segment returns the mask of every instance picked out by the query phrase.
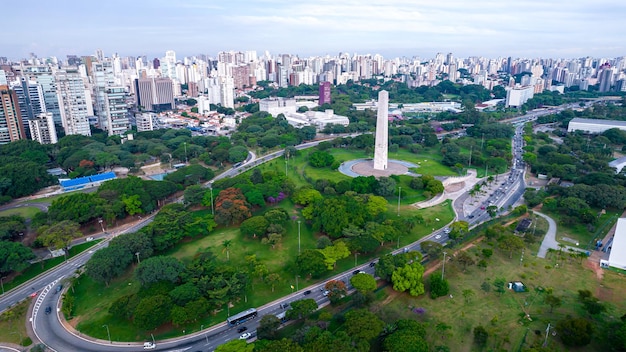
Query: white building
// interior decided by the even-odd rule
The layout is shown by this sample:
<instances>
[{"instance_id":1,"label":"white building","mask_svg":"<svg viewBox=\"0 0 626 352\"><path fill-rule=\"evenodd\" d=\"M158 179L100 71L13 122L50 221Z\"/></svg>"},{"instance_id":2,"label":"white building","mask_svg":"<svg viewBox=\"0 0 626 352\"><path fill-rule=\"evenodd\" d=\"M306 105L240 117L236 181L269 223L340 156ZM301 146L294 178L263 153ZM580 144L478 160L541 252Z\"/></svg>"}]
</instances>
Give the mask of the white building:
<instances>
[{"instance_id":1,"label":"white building","mask_svg":"<svg viewBox=\"0 0 626 352\"><path fill-rule=\"evenodd\" d=\"M264 111L269 113L275 117L282 113L283 114L291 114L296 113L297 107L295 98L284 98L278 97L276 98L269 98L263 99L259 101L259 110Z\"/></svg>"},{"instance_id":2,"label":"white building","mask_svg":"<svg viewBox=\"0 0 626 352\"><path fill-rule=\"evenodd\" d=\"M140 113L135 116L136 122L137 131L140 132L147 131L151 131L155 129L155 124L154 122L156 118L156 114L154 113Z\"/></svg>"},{"instance_id":3,"label":"white building","mask_svg":"<svg viewBox=\"0 0 626 352\"><path fill-rule=\"evenodd\" d=\"M345 116L335 115L333 109L328 109L323 112L317 111L308 111L304 113L290 112L283 113L288 123L297 128L308 126L315 126L318 130L322 130L327 124L334 124L346 126L349 124L349 118Z\"/></svg>"},{"instance_id":4,"label":"white building","mask_svg":"<svg viewBox=\"0 0 626 352\"><path fill-rule=\"evenodd\" d=\"M130 129L130 122L128 116L128 108L125 100L126 96L125 87L108 87L104 94L104 116L106 119L106 129L108 132L109 136L116 135L121 135Z\"/></svg>"},{"instance_id":5,"label":"white building","mask_svg":"<svg viewBox=\"0 0 626 352\"><path fill-rule=\"evenodd\" d=\"M508 107L512 106L515 107L519 107L534 96L534 86L514 86L516 87L506 88L507 92L505 106Z\"/></svg>"},{"instance_id":6,"label":"white building","mask_svg":"<svg viewBox=\"0 0 626 352\"><path fill-rule=\"evenodd\" d=\"M67 69L65 70L60 70L56 72L58 101L60 106L61 121L66 135L80 134L90 136L91 134L85 96L85 87L82 79L77 69Z\"/></svg>"},{"instance_id":7,"label":"white building","mask_svg":"<svg viewBox=\"0 0 626 352\"><path fill-rule=\"evenodd\" d=\"M586 133L597 134L603 133L605 131L610 129L615 128L626 131L626 121L608 120L591 119L581 118L574 118L569 122L568 127L568 132L581 131Z\"/></svg>"},{"instance_id":8,"label":"white building","mask_svg":"<svg viewBox=\"0 0 626 352\"><path fill-rule=\"evenodd\" d=\"M622 270L626 270L626 218L619 218L617 223L614 236L611 244L605 244L605 246L610 246L610 253L608 261L604 260L601 260L601 267L614 267Z\"/></svg>"},{"instance_id":9,"label":"white building","mask_svg":"<svg viewBox=\"0 0 626 352\"><path fill-rule=\"evenodd\" d=\"M36 116L35 119L29 119L28 121L31 138L32 140L37 141L41 144L54 144L58 142L58 140L56 132L52 113L48 113L44 112Z\"/></svg>"}]
</instances>

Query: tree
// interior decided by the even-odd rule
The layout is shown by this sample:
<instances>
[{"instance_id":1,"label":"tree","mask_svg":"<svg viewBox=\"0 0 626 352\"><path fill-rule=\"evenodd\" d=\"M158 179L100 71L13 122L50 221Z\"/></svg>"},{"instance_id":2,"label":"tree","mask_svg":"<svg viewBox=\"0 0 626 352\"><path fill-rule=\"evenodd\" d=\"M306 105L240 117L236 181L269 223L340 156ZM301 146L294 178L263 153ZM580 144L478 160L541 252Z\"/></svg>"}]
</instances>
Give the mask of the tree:
<instances>
[{"instance_id":1,"label":"tree","mask_svg":"<svg viewBox=\"0 0 626 352\"><path fill-rule=\"evenodd\" d=\"M383 329L384 325L383 321L379 319L376 315L365 309L358 309L356 310L352 310L345 314L345 318L346 320L344 326L347 332L353 339L357 340L361 339L366 340L370 340L380 335Z\"/></svg>"},{"instance_id":2,"label":"tree","mask_svg":"<svg viewBox=\"0 0 626 352\"><path fill-rule=\"evenodd\" d=\"M524 248L524 244L521 238L514 235L504 235L499 239L498 244L500 248L506 251L509 251L509 258L511 258L514 251Z\"/></svg>"},{"instance_id":3,"label":"tree","mask_svg":"<svg viewBox=\"0 0 626 352\"><path fill-rule=\"evenodd\" d=\"M193 206L202 204L204 196L207 191L202 185L191 185L185 189L184 194L184 200L185 204Z\"/></svg>"},{"instance_id":4,"label":"tree","mask_svg":"<svg viewBox=\"0 0 626 352\"><path fill-rule=\"evenodd\" d=\"M574 347L586 345L590 343L593 332L593 326L591 322L583 318L574 318L568 315L566 318L558 322L556 327L561 341L567 346L572 346Z\"/></svg>"},{"instance_id":5,"label":"tree","mask_svg":"<svg viewBox=\"0 0 626 352\"><path fill-rule=\"evenodd\" d=\"M413 262L413 263L405 265L394 270L390 281L393 283L393 289L400 292L409 291L410 296L417 296L422 294L425 292L424 285L422 281L422 276L424 272L424 267L418 262Z\"/></svg>"},{"instance_id":6,"label":"tree","mask_svg":"<svg viewBox=\"0 0 626 352\"><path fill-rule=\"evenodd\" d=\"M274 292L274 288L276 283L280 281L280 277L278 274L274 273L270 274L265 278L265 280L271 287L273 293Z\"/></svg>"},{"instance_id":7,"label":"tree","mask_svg":"<svg viewBox=\"0 0 626 352\"><path fill-rule=\"evenodd\" d=\"M473 331L474 335L474 341L478 346L482 347L486 346L487 341L489 335L485 328L481 325L475 327Z\"/></svg>"},{"instance_id":8,"label":"tree","mask_svg":"<svg viewBox=\"0 0 626 352\"><path fill-rule=\"evenodd\" d=\"M36 257L31 249L18 242L0 241L0 274L7 274L11 272L18 272L26 268L30 265L29 261Z\"/></svg>"},{"instance_id":9,"label":"tree","mask_svg":"<svg viewBox=\"0 0 626 352\"><path fill-rule=\"evenodd\" d=\"M280 320L273 314L265 314L261 319L258 326L257 331L257 339L265 339L272 340L278 338L278 329L281 324Z\"/></svg>"},{"instance_id":10,"label":"tree","mask_svg":"<svg viewBox=\"0 0 626 352\"><path fill-rule=\"evenodd\" d=\"M307 317L311 314L318 309L318 305L314 299L304 299L291 302L291 309L287 310L286 315L287 319L303 319Z\"/></svg>"},{"instance_id":11,"label":"tree","mask_svg":"<svg viewBox=\"0 0 626 352\"><path fill-rule=\"evenodd\" d=\"M373 276L366 273L360 273L355 275L350 278L350 282L353 287L362 294L366 294L376 289L377 285L376 281Z\"/></svg>"},{"instance_id":12,"label":"tree","mask_svg":"<svg viewBox=\"0 0 626 352\"><path fill-rule=\"evenodd\" d=\"M173 290L169 292L169 295L172 299L175 304L179 306L185 306L189 302L199 299L202 296L199 290L192 282L188 282L178 286L176 286Z\"/></svg>"},{"instance_id":13,"label":"tree","mask_svg":"<svg viewBox=\"0 0 626 352\"><path fill-rule=\"evenodd\" d=\"M462 294L464 298L466 303L470 303L471 302L471 298L475 295L475 292L471 289L464 289L462 292ZM489 287L488 284L487 287Z\"/></svg>"},{"instance_id":14,"label":"tree","mask_svg":"<svg viewBox=\"0 0 626 352\"><path fill-rule=\"evenodd\" d=\"M325 258L323 254L318 250L307 249L303 251L296 258L296 266L297 270L300 275L309 275L314 278L318 277L324 273L328 270L325 263Z\"/></svg>"},{"instance_id":15,"label":"tree","mask_svg":"<svg viewBox=\"0 0 626 352\"><path fill-rule=\"evenodd\" d=\"M394 195L396 188L396 182L394 179L387 177L379 177L377 186L375 190L376 194L383 197L389 197L393 195Z\"/></svg>"},{"instance_id":16,"label":"tree","mask_svg":"<svg viewBox=\"0 0 626 352\"><path fill-rule=\"evenodd\" d=\"M124 195L123 194L121 199L125 206L126 213L127 213L132 216L137 214L141 214L142 212L142 204L139 195L133 195L129 196Z\"/></svg>"},{"instance_id":17,"label":"tree","mask_svg":"<svg viewBox=\"0 0 626 352\"><path fill-rule=\"evenodd\" d=\"M248 155L248 151L246 147L242 146L235 146L231 148L230 148L228 152L229 154L228 160L232 163L236 163L244 161L247 157Z\"/></svg>"},{"instance_id":18,"label":"tree","mask_svg":"<svg viewBox=\"0 0 626 352\"><path fill-rule=\"evenodd\" d=\"M324 260L328 270L332 270L338 260L348 257L351 254L345 242L341 241L336 241L333 246L329 246L319 250L323 255L325 259Z\"/></svg>"},{"instance_id":19,"label":"tree","mask_svg":"<svg viewBox=\"0 0 626 352\"><path fill-rule=\"evenodd\" d=\"M280 340L270 340L256 341L254 344L254 351L257 352L278 352L276 351L285 352L304 352L303 348L292 340L287 338L284 338Z\"/></svg>"},{"instance_id":20,"label":"tree","mask_svg":"<svg viewBox=\"0 0 626 352\"><path fill-rule=\"evenodd\" d=\"M215 220L218 224L225 225L234 224L243 221L251 216L249 205L246 200L240 189L231 187L220 192L215 203Z\"/></svg>"},{"instance_id":21,"label":"tree","mask_svg":"<svg viewBox=\"0 0 626 352\"><path fill-rule=\"evenodd\" d=\"M79 229L79 225L77 223L67 220L48 226L46 225L38 229L39 234L39 238L44 246L48 247L55 250L58 249L63 249L66 259L68 254L69 247L73 239L80 237L82 234Z\"/></svg>"},{"instance_id":22,"label":"tree","mask_svg":"<svg viewBox=\"0 0 626 352\"><path fill-rule=\"evenodd\" d=\"M429 350L427 342L425 341L426 331L423 324L421 324L413 320L401 319L395 322L395 331L385 337L384 344L383 344L386 351L393 352L428 352Z\"/></svg>"},{"instance_id":23,"label":"tree","mask_svg":"<svg viewBox=\"0 0 626 352\"><path fill-rule=\"evenodd\" d=\"M120 246L109 246L95 252L86 264L85 269L86 274L94 280L104 283L107 287L112 279L122 274L133 260L133 256L127 249Z\"/></svg>"},{"instance_id":24,"label":"tree","mask_svg":"<svg viewBox=\"0 0 626 352\"><path fill-rule=\"evenodd\" d=\"M226 251L227 256L227 260L229 260L229 250L232 244L232 240L223 240L222 242L223 250L222 252Z\"/></svg>"},{"instance_id":25,"label":"tree","mask_svg":"<svg viewBox=\"0 0 626 352\"><path fill-rule=\"evenodd\" d=\"M255 348L255 343L248 344L245 340L236 339L217 346L215 352L253 352Z\"/></svg>"},{"instance_id":26,"label":"tree","mask_svg":"<svg viewBox=\"0 0 626 352\"><path fill-rule=\"evenodd\" d=\"M449 292L449 284L447 280L436 274L430 275L430 294L433 299L443 296L446 296Z\"/></svg>"},{"instance_id":27,"label":"tree","mask_svg":"<svg viewBox=\"0 0 626 352\"><path fill-rule=\"evenodd\" d=\"M434 260L440 258L443 252L443 247L440 243L432 241L424 241L420 243L420 245L421 249L426 253L431 260Z\"/></svg>"},{"instance_id":28,"label":"tree","mask_svg":"<svg viewBox=\"0 0 626 352\"><path fill-rule=\"evenodd\" d=\"M242 234L249 237L262 236L264 235L269 225L269 223L264 216L254 216L245 220L240 224L239 228Z\"/></svg>"},{"instance_id":29,"label":"tree","mask_svg":"<svg viewBox=\"0 0 626 352\"><path fill-rule=\"evenodd\" d=\"M174 257L166 256L157 256L146 259L140 263L135 271L135 275L138 281L144 286L148 284L160 281L165 281L176 282L184 269L183 264Z\"/></svg>"},{"instance_id":30,"label":"tree","mask_svg":"<svg viewBox=\"0 0 626 352\"><path fill-rule=\"evenodd\" d=\"M456 255L455 259L462 267L464 272L466 271L467 267L475 264L474 260L467 252L463 251Z\"/></svg>"},{"instance_id":31,"label":"tree","mask_svg":"<svg viewBox=\"0 0 626 352\"><path fill-rule=\"evenodd\" d=\"M145 330L150 330L155 329L169 320L172 307L171 299L167 296L159 294L154 296L149 296L141 300L135 309L134 314L134 323L139 327Z\"/></svg>"},{"instance_id":32,"label":"tree","mask_svg":"<svg viewBox=\"0 0 626 352\"><path fill-rule=\"evenodd\" d=\"M453 222L450 226L450 230L449 237L452 239L459 239L463 238L466 233L468 232L469 228L469 224L465 221L455 221L457 222Z\"/></svg>"},{"instance_id":33,"label":"tree","mask_svg":"<svg viewBox=\"0 0 626 352\"><path fill-rule=\"evenodd\" d=\"M561 298L553 295L554 294L547 294L544 300L546 302L545 303L549 305L551 309L550 308L550 313L552 313L554 308L557 307L561 306L562 302Z\"/></svg>"},{"instance_id":34,"label":"tree","mask_svg":"<svg viewBox=\"0 0 626 352\"><path fill-rule=\"evenodd\" d=\"M334 161L335 160L333 156L327 152L317 150L319 151L314 151L313 153L309 154L309 164L314 167L319 168L330 166Z\"/></svg>"},{"instance_id":35,"label":"tree","mask_svg":"<svg viewBox=\"0 0 626 352\"><path fill-rule=\"evenodd\" d=\"M337 280L330 280L324 286L325 290L329 291L328 297L332 304L336 302L340 299L347 294L347 289L346 285L343 281Z\"/></svg>"},{"instance_id":36,"label":"tree","mask_svg":"<svg viewBox=\"0 0 626 352\"><path fill-rule=\"evenodd\" d=\"M120 247L126 250L133 258L138 255L141 260L151 257L153 253L153 242L151 238L146 233L142 232L135 232L133 233L129 233L122 236L118 236L114 238L110 241L109 247L116 246Z\"/></svg>"}]
</instances>

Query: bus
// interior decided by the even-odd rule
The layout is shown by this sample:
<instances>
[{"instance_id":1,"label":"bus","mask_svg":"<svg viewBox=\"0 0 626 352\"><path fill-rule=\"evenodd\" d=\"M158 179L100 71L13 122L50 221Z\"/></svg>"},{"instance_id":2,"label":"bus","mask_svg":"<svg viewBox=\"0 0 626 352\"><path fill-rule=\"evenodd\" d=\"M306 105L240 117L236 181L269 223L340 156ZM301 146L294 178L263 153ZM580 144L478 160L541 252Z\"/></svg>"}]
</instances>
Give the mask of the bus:
<instances>
[{"instance_id":1,"label":"bus","mask_svg":"<svg viewBox=\"0 0 626 352\"><path fill-rule=\"evenodd\" d=\"M227 323L231 326L235 326L243 323L258 316L258 312L255 308L251 308L245 311L244 311L232 316L227 319Z\"/></svg>"}]
</instances>

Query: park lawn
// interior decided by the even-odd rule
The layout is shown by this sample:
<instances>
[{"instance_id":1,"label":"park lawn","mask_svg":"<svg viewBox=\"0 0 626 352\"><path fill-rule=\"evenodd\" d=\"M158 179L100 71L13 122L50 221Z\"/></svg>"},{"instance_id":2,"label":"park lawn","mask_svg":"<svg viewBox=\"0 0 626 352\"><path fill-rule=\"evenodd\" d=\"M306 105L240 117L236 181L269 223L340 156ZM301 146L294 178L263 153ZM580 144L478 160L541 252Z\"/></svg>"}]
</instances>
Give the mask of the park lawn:
<instances>
[{"instance_id":1,"label":"park lawn","mask_svg":"<svg viewBox=\"0 0 626 352\"><path fill-rule=\"evenodd\" d=\"M541 210L554 219L557 225L557 233L556 238L558 242L568 246L576 247L576 242L580 243L577 247L585 249L594 249L595 247L594 239L603 239L622 213L620 210L608 209L605 214L600 215L594 227L593 231L589 231L586 224L580 224L564 225L561 220L562 217L560 213L556 212L548 211L545 208Z\"/></svg>"},{"instance_id":2,"label":"park lawn","mask_svg":"<svg viewBox=\"0 0 626 352\"><path fill-rule=\"evenodd\" d=\"M0 315L0 341L8 343L18 344L22 344L23 340L28 337L26 326L28 308L31 302L30 298L22 301Z\"/></svg>"},{"instance_id":3,"label":"park lawn","mask_svg":"<svg viewBox=\"0 0 626 352\"><path fill-rule=\"evenodd\" d=\"M473 342L473 328L482 324L490 334L486 350L500 350L517 351L524 347L528 348L534 342L543 341L544 334L535 335L534 331L545 331L548 322L554 324L568 314L585 316L582 307L577 298L577 291L587 289L594 293L605 292L608 299L600 296L600 300L612 303L607 314L617 316L626 308L625 302L617 296L626 288L626 282L620 274L604 271L605 279L600 282L592 271L583 267L579 259L567 258L559 261L559 268L552 267L553 258L540 259L526 253L521 263L521 253L514 253L511 260L509 255L494 247L494 254L488 261L486 270L473 265L464 272L452 260L446 263L445 274L450 283L450 295L433 300L426 295L411 297L406 294L400 294L390 303L379 307L383 320L390 322L400 318L416 319L428 323L426 335L431 347L438 345L447 345L451 351L472 351L477 349ZM501 294L495 292L493 284L495 278L502 278L508 281L522 281L528 288L528 292L516 293L507 289ZM550 314L550 307L543 302L545 294L535 289L541 288L553 288L555 296L562 297L564 303ZM441 321L452 328L443 337L434 327ZM467 251L477 259L480 248L491 248L485 243L481 243ZM473 290L474 294L467 303L462 294L465 289ZM599 346L592 344L576 351L598 351ZM558 338L550 337L549 344L563 348ZM487 282L490 286L490 292L486 292L481 289L482 282ZM422 308L426 311L421 314L412 312L414 308ZM532 321L524 318L524 310L529 313ZM440 275L442 270L438 269L431 275ZM389 295L394 295L394 291L389 290Z\"/></svg>"},{"instance_id":4,"label":"park lawn","mask_svg":"<svg viewBox=\"0 0 626 352\"><path fill-rule=\"evenodd\" d=\"M52 258L32 264L18 275L13 277L8 281L3 282L5 291L8 291L35 277L44 272L60 264L65 260L64 256L59 256L61 257ZM68 259L73 257L98 244L102 240L100 239L70 247Z\"/></svg>"},{"instance_id":5,"label":"park lawn","mask_svg":"<svg viewBox=\"0 0 626 352\"><path fill-rule=\"evenodd\" d=\"M0 217L6 217L14 215L18 215L26 219L30 219L34 217L34 216L41 211L39 209L35 207L24 206L22 207L9 209L1 211L0 212Z\"/></svg>"}]
</instances>

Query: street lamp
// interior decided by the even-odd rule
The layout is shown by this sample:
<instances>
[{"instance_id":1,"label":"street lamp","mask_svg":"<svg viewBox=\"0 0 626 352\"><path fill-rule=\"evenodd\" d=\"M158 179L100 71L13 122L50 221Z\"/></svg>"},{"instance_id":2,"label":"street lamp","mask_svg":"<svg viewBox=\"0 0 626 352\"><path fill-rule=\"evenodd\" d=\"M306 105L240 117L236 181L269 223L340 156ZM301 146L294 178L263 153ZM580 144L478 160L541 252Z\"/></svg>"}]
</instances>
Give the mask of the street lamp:
<instances>
[{"instance_id":1,"label":"street lamp","mask_svg":"<svg viewBox=\"0 0 626 352\"><path fill-rule=\"evenodd\" d=\"M107 331L108 337L110 344L112 344L111 336L110 335L110 331L108 325L107 326L106 324L101 327L105 327Z\"/></svg>"},{"instance_id":2,"label":"street lamp","mask_svg":"<svg viewBox=\"0 0 626 352\"><path fill-rule=\"evenodd\" d=\"M0 285L2 289L2 294L3 296L5 292L4 290L3 283L3 279L7 277L0 277Z\"/></svg>"},{"instance_id":3,"label":"street lamp","mask_svg":"<svg viewBox=\"0 0 626 352\"><path fill-rule=\"evenodd\" d=\"M358 265L357 262L358 253L356 252L354 253L355 257L355 267Z\"/></svg>"},{"instance_id":4,"label":"street lamp","mask_svg":"<svg viewBox=\"0 0 626 352\"><path fill-rule=\"evenodd\" d=\"M187 153L186 142L184 142L185 158L185 163L188 163Z\"/></svg>"},{"instance_id":5,"label":"street lamp","mask_svg":"<svg viewBox=\"0 0 626 352\"><path fill-rule=\"evenodd\" d=\"M100 219L98 221L101 226L103 234L105 231L103 224L103 221L104 220Z\"/></svg>"},{"instance_id":6,"label":"street lamp","mask_svg":"<svg viewBox=\"0 0 626 352\"><path fill-rule=\"evenodd\" d=\"M214 217L214 210L213 197L213 193L212 182L210 183L209 184L211 199L211 206L212 214Z\"/></svg>"},{"instance_id":7,"label":"street lamp","mask_svg":"<svg viewBox=\"0 0 626 352\"><path fill-rule=\"evenodd\" d=\"M135 254L137 258L138 264L140 264L140 256L139 258L140 252L136 252Z\"/></svg>"},{"instance_id":8,"label":"street lamp","mask_svg":"<svg viewBox=\"0 0 626 352\"><path fill-rule=\"evenodd\" d=\"M208 344L209 342L208 337L208 333L206 332L203 334L205 335L206 343ZM203 325L201 325L201 327L200 331L204 330L203 329Z\"/></svg>"},{"instance_id":9,"label":"street lamp","mask_svg":"<svg viewBox=\"0 0 626 352\"><path fill-rule=\"evenodd\" d=\"M298 220L298 252L300 255L301 251L301 220Z\"/></svg>"},{"instance_id":10,"label":"street lamp","mask_svg":"<svg viewBox=\"0 0 626 352\"><path fill-rule=\"evenodd\" d=\"M397 216L400 216L400 208L401 192L401 185L399 188L398 202L397 211Z\"/></svg>"},{"instance_id":11,"label":"street lamp","mask_svg":"<svg viewBox=\"0 0 626 352\"><path fill-rule=\"evenodd\" d=\"M443 258L442 275L442 282L444 278L445 266L445 258L447 253L444 250L443 254Z\"/></svg>"},{"instance_id":12,"label":"street lamp","mask_svg":"<svg viewBox=\"0 0 626 352\"><path fill-rule=\"evenodd\" d=\"M299 291L298 280L299 275L296 275L296 291Z\"/></svg>"}]
</instances>

